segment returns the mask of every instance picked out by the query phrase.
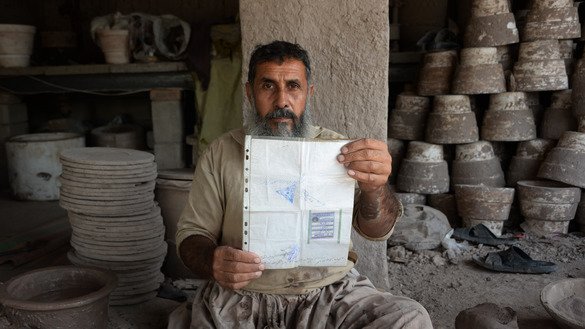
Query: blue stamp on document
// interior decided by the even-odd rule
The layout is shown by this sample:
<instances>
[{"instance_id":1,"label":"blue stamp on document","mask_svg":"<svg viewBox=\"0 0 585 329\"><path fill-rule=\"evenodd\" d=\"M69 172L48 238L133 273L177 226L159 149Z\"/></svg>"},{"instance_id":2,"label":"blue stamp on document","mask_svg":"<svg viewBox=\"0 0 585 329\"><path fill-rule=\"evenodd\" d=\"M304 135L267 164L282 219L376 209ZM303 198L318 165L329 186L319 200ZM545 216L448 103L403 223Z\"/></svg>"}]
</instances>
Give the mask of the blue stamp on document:
<instances>
[{"instance_id":1,"label":"blue stamp on document","mask_svg":"<svg viewBox=\"0 0 585 329\"><path fill-rule=\"evenodd\" d=\"M332 212L312 212L310 215L310 225L311 233L310 235L311 239L327 239L334 238L335 234L335 212L331 211Z\"/></svg>"}]
</instances>

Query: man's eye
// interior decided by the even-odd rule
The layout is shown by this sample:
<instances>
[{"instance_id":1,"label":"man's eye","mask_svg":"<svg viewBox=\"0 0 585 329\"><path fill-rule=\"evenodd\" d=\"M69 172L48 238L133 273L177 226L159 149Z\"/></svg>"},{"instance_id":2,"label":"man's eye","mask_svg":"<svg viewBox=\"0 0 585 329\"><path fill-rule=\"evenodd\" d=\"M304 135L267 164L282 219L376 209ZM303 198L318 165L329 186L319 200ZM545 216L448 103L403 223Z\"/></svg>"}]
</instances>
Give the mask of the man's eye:
<instances>
[{"instance_id":1,"label":"man's eye","mask_svg":"<svg viewBox=\"0 0 585 329\"><path fill-rule=\"evenodd\" d=\"M270 89L274 86L270 83L263 83L262 86L263 89Z\"/></svg>"},{"instance_id":2,"label":"man's eye","mask_svg":"<svg viewBox=\"0 0 585 329\"><path fill-rule=\"evenodd\" d=\"M289 86L290 89L299 89L300 87L300 85L296 83L290 83Z\"/></svg>"}]
</instances>

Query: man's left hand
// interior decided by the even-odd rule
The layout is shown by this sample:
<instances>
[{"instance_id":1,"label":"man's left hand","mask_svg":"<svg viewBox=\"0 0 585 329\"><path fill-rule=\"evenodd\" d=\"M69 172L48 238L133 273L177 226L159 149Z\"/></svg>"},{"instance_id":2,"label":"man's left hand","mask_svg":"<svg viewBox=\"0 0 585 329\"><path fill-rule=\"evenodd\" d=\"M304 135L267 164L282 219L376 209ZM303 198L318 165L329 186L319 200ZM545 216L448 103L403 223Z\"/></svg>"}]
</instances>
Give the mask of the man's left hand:
<instances>
[{"instance_id":1,"label":"man's left hand","mask_svg":"<svg viewBox=\"0 0 585 329\"><path fill-rule=\"evenodd\" d=\"M348 175L357 180L361 191L366 192L374 191L387 184L387 182L392 170L392 159L386 143L382 141L373 139L361 139L349 143L341 148L341 154L337 157L338 161L344 165L348 170Z\"/></svg>"}]
</instances>

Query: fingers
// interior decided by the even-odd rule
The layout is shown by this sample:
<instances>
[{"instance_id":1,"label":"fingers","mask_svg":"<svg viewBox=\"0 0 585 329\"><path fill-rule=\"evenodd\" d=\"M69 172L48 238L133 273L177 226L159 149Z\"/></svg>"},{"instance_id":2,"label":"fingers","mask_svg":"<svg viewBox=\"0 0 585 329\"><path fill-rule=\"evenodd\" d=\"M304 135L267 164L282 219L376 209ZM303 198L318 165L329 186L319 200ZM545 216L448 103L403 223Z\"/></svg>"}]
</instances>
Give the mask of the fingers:
<instances>
[{"instance_id":1,"label":"fingers","mask_svg":"<svg viewBox=\"0 0 585 329\"><path fill-rule=\"evenodd\" d=\"M219 284L227 288L235 289L239 289L245 286L251 281L261 276L265 266L261 262L259 257L253 253L240 250L226 246L217 247L214 253L213 266L213 277Z\"/></svg>"},{"instance_id":2,"label":"fingers","mask_svg":"<svg viewBox=\"0 0 585 329\"><path fill-rule=\"evenodd\" d=\"M373 161L385 163L387 162L391 162L391 157L389 153L386 144L382 141L370 139L361 139L356 141L349 143L342 147L341 153L338 157L339 162L344 164L356 161Z\"/></svg>"},{"instance_id":3,"label":"fingers","mask_svg":"<svg viewBox=\"0 0 585 329\"><path fill-rule=\"evenodd\" d=\"M346 164L348 171L348 175L350 171L359 172L372 174L376 175L389 176L391 173L391 163L389 164L380 162L370 161L355 161Z\"/></svg>"}]
</instances>

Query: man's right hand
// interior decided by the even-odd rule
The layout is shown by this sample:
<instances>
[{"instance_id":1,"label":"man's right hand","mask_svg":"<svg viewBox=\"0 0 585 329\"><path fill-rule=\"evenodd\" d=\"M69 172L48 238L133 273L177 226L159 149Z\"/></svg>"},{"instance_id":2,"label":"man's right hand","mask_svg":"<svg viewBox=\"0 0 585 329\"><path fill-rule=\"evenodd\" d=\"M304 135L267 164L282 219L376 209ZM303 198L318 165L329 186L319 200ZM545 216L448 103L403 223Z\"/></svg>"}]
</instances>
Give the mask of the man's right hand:
<instances>
[{"instance_id":1,"label":"man's right hand","mask_svg":"<svg viewBox=\"0 0 585 329\"><path fill-rule=\"evenodd\" d=\"M261 262L260 258L254 253L244 251L227 246L220 246L215 248L213 255L212 274L214 279L223 287L236 290L244 287L249 284L252 280L256 279L261 276L264 266Z\"/></svg>"}]
</instances>

